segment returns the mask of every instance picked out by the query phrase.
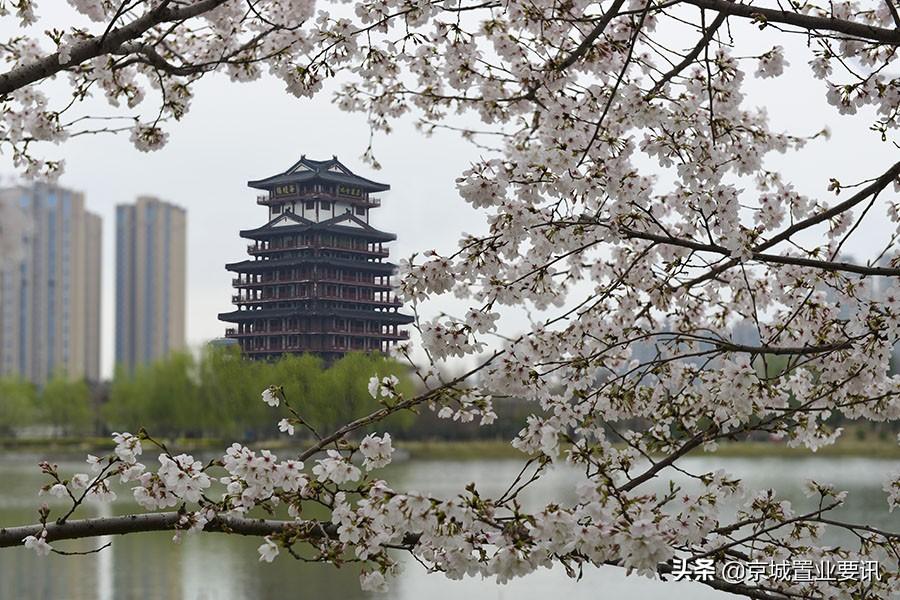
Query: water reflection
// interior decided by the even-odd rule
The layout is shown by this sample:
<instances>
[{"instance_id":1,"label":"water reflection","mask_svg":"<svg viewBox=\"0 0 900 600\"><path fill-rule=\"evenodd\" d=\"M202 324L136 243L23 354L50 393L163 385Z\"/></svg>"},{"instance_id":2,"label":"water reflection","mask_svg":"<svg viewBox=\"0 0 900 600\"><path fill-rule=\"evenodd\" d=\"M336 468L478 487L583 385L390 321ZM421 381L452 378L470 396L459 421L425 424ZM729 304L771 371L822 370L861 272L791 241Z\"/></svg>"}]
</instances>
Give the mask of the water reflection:
<instances>
[{"instance_id":1,"label":"water reflection","mask_svg":"<svg viewBox=\"0 0 900 600\"><path fill-rule=\"evenodd\" d=\"M64 600L161 599L172 600L215 600L308 598L318 600L350 600L368 598L399 600L448 600L468 597L472 600L536 600L565 594L568 600L594 600L599 597L638 598L667 596L672 600L726 597L697 584L666 584L626 575L618 568L587 569L582 583L570 581L561 569L544 570L502 587L481 580L449 581L438 575L426 575L416 563L409 563L388 594L383 596L361 593L354 569L299 563L284 555L271 564L257 562L258 539L213 534L187 537L181 544L173 544L171 534L156 533L55 543L60 549L86 551L112 541L112 548L85 556L40 558L22 548L0 550L0 598L18 598ZM896 529L896 517L889 514L881 485L897 462L854 458L816 458L804 460L762 459L712 459L701 457L686 460L684 465L697 473L722 468L743 477L749 491L774 487L799 510L813 505L802 493L802 481L807 478L833 483L851 493L847 505L840 510L846 520ZM500 460L476 461L411 461L388 468L385 475L397 489L412 489L444 497L458 492L468 481L474 481L485 494L500 494L516 476L522 463ZM37 490L44 482L33 460L7 456L0 459L0 477L7 484L0 494L0 526L36 522ZM574 469L558 468L547 474L524 498L526 504L537 505L549 497L571 499L580 476ZM91 505L88 511L95 515L122 514L135 510L126 497L111 505ZM66 473L83 469L83 463L60 464Z\"/></svg>"},{"instance_id":2,"label":"water reflection","mask_svg":"<svg viewBox=\"0 0 900 600\"><path fill-rule=\"evenodd\" d=\"M114 562L115 553L111 551L111 547L99 552L96 563L97 591L97 595L98 600L113 600L113 584ZM107 517L112 515L112 507L108 504L100 504L97 511L97 516L102 517ZM108 544L112 544L113 536L102 536L97 540L98 548L102 548Z\"/></svg>"}]
</instances>

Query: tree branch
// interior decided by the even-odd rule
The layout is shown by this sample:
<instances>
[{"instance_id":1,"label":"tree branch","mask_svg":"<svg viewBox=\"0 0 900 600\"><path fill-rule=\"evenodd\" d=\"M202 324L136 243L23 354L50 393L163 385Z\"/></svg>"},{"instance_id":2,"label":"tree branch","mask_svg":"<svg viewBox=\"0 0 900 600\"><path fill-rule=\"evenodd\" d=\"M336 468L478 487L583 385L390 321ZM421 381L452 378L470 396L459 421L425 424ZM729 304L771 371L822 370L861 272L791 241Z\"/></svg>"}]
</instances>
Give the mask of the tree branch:
<instances>
[{"instance_id":1,"label":"tree branch","mask_svg":"<svg viewBox=\"0 0 900 600\"><path fill-rule=\"evenodd\" d=\"M753 260L766 263L773 263L809 267L829 271L836 271L847 272L870 276L877 276L900 277L900 268L888 267L866 266L840 261L831 261L758 252L753 252L751 256ZM661 244L687 248L701 252L709 252L719 254L723 256L730 256L730 251L726 248L717 244L710 244L671 236L639 231L631 229L623 229L622 233L631 238L643 239ZM725 265L721 265L716 273L723 272ZM726 265L733 266L730 260Z\"/></svg>"},{"instance_id":2,"label":"tree branch","mask_svg":"<svg viewBox=\"0 0 900 600\"><path fill-rule=\"evenodd\" d=\"M447 383L417 396L380 409L368 415L355 420L341 427L318 441L299 455L297 460L304 461L353 431L382 420L389 415L399 411L409 409L430 400L452 386L462 382L488 365L495 359L503 353L503 351L496 351L477 366Z\"/></svg>"},{"instance_id":3,"label":"tree branch","mask_svg":"<svg viewBox=\"0 0 900 600\"><path fill-rule=\"evenodd\" d=\"M62 540L146 532L177 530L184 513L173 511L167 512L104 517L68 521L62 524L48 522L46 526L47 533L46 542ZM262 537L282 532L289 528L303 527L303 522L248 518L229 516L219 516L206 524L203 531ZM22 540L29 535L39 536L45 526L39 523L30 525L0 529L0 548L18 546L23 544ZM311 530L311 537L315 537L315 531L323 531L330 536L337 533L336 526L330 523L318 523Z\"/></svg>"},{"instance_id":4,"label":"tree branch","mask_svg":"<svg viewBox=\"0 0 900 600\"><path fill-rule=\"evenodd\" d=\"M216 8L228 0L202 0L182 8L168 8L166 3L150 11L128 24L108 32L103 38L94 37L75 44L72 49L70 59L62 64L58 51L28 64L16 67L0 76L0 96L6 95L16 90L51 76L70 67L81 64L96 57L111 53L124 43L138 38L152 28L163 23L184 20L200 15Z\"/></svg>"},{"instance_id":5,"label":"tree branch","mask_svg":"<svg viewBox=\"0 0 900 600\"><path fill-rule=\"evenodd\" d=\"M718 28L724 23L728 15L720 12L706 30L702 38L693 49L684 57L685 58L664 75L644 97L649 99L659 92L666 83L679 74L692 63L707 46Z\"/></svg>"},{"instance_id":6,"label":"tree branch","mask_svg":"<svg viewBox=\"0 0 900 600\"><path fill-rule=\"evenodd\" d=\"M604 13L601 19L575 50L559 63L550 66L557 70L562 71L571 66L584 55L588 52L591 47L596 40L605 30L611 21L619 12L625 0L615 0L608 10Z\"/></svg>"},{"instance_id":7,"label":"tree branch","mask_svg":"<svg viewBox=\"0 0 900 600\"><path fill-rule=\"evenodd\" d=\"M805 15L790 11L766 8L745 4L740 4L727 0L683 0L688 4L717 11L730 15L752 19L756 21L779 23L800 27L807 30L826 31L841 33L873 42L896 46L900 45L900 31L871 26L851 21L839 19Z\"/></svg>"},{"instance_id":8,"label":"tree branch","mask_svg":"<svg viewBox=\"0 0 900 600\"><path fill-rule=\"evenodd\" d=\"M867 186L842 203L796 223L768 240L756 246L752 250L754 256L780 243L789 239L798 232L814 226L848 210L872 196L879 193L900 175L900 162L898 162ZM704 274L682 285L687 288L712 278L740 263L737 259L730 259L724 263L711 269ZM890 273L863 273L867 274L892 274ZM773 255L761 255L770 257ZM831 263L836 265L841 263Z\"/></svg>"},{"instance_id":9,"label":"tree branch","mask_svg":"<svg viewBox=\"0 0 900 600\"><path fill-rule=\"evenodd\" d=\"M900 13L899 15L897 9L894 4L894 0L885 0L893 19L896 26L900 29Z\"/></svg>"}]
</instances>

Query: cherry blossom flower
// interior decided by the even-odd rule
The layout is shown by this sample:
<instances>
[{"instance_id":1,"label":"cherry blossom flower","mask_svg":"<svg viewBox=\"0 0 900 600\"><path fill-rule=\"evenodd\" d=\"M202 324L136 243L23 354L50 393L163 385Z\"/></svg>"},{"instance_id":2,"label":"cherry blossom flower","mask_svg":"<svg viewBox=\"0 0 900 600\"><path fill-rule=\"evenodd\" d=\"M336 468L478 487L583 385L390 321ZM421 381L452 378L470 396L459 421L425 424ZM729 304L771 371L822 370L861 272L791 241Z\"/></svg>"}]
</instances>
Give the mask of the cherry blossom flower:
<instances>
[{"instance_id":1,"label":"cherry blossom flower","mask_svg":"<svg viewBox=\"0 0 900 600\"><path fill-rule=\"evenodd\" d=\"M264 543L259 546L258 550L260 562L273 562L279 553L279 549L276 543L272 541L269 537L266 537Z\"/></svg>"},{"instance_id":2,"label":"cherry blossom flower","mask_svg":"<svg viewBox=\"0 0 900 600\"><path fill-rule=\"evenodd\" d=\"M271 386L262 391L262 400L268 405L272 407L277 407L279 404L279 400L278 391L275 386Z\"/></svg>"},{"instance_id":3,"label":"cherry blossom flower","mask_svg":"<svg viewBox=\"0 0 900 600\"><path fill-rule=\"evenodd\" d=\"M379 380L377 376L370 378L368 385L369 394L375 399L381 398L393 398L397 396L396 387L399 383L399 379L395 375L390 375Z\"/></svg>"},{"instance_id":4,"label":"cherry blossom flower","mask_svg":"<svg viewBox=\"0 0 900 600\"><path fill-rule=\"evenodd\" d=\"M90 468L92 473L99 473L102 469L102 463L105 461L102 458L89 454L86 461Z\"/></svg>"},{"instance_id":5,"label":"cherry blossom flower","mask_svg":"<svg viewBox=\"0 0 900 600\"><path fill-rule=\"evenodd\" d=\"M136 457L142 453L142 447L140 439L126 432L124 433L113 433L113 439L116 444L115 453L121 461L130 464L136 463ZM92 461L90 456L88 460L93 469L95 465L99 464L98 460Z\"/></svg>"},{"instance_id":6,"label":"cherry blossom flower","mask_svg":"<svg viewBox=\"0 0 900 600\"><path fill-rule=\"evenodd\" d=\"M390 434L386 433L382 436L378 437L372 434L367 435L359 444L359 449L364 457L363 465L367 471L383 467L391 462L393 451Z\"/></svg>"},{"instance_id":7,"label":"cherry blossom flower","mask_svg":"<svg viewBox=\"0 0 900 600\"><path fill-rule=\"evenodd\" d=\"M374 592L382 592L387 591L387 584L383 574L379 571L372 571L370 572L364 572L360 574L360 586L363 591Z\"/></svg>"},{"instance_id":8,"label":"cherry blossom flower","mask_svg":"<svg viewBox=\"0 0 900 600\"><path fill-rule=\"evenodd\" d=\"M25 547L32 550L39 556L48 556L52 550L52 548L46 540L47 534L47 530L44 528L38 536L29 535L22 540Z\"/></svg>"},{"instance_id":9,"label":"cherry blossom flower","mask_svg":"<svg viewBox=\"0 0 900 600\"><path fill-rule=\"evenodd\" d=\"M168 134L157 126L150 126L142 124L137 124L132 129L131 140L137 149L143 152L148 152L158 150L167 142Z\"/></svg>"},{"instance_id":10,"label":"cherry blossom flower","mask_svg":"<svg viewBox=\"0 0 900 600\"><path fill-rule=\"evenodd\" d=\"M361 475L361 471L339 452L335 450L328 450L326 458L318 460L312 470L313 474L319 482L323 482L330 481L338 485L351 481L357 481Z\"/></svg>"},{"instance_id":11,"label":"cherry blossom flower","mask_svg":"<svg viewBox=\"0 0 900 600\"><path fill-rule=\"evenodd\" d=\"M784 50L781 46L777 46L760 57L756 74L758 77L769 78L780 76L783 72L785 66L789 64L784 58L783 54Z\"/></svg>"},{"instance_id":12,"label":"cherry blossom flower","mask_svg":"<svg viewBox=\"0 0 900 600\"><path fill-rule=\"evenodd\" d=\"M896 471L884 484L883 489L888 495L887 501L891 511L893 511L896 507L900 506L900 471Z\"/></svg>"}]
</instances>

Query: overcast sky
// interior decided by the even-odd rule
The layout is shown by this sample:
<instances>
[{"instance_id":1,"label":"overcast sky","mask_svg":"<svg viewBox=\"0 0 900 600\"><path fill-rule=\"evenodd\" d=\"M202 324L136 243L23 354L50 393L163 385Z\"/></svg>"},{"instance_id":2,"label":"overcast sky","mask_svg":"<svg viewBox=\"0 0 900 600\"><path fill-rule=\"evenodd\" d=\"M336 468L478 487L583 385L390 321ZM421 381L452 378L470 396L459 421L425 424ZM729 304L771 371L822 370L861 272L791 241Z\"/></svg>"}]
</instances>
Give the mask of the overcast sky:
<instances>
[{"instance_id":1,"label":"overcast sky","mask_svg":"<svg viewBox=\"0 0 900 600\"><path fill-rule=\"evenodd\" d=\"M160 152L145 154L134 149L125 135L85 136L45 150L48 157L65 158L66 170L59 183L85 193L88 208L104 217L103 364L107 376L112 370L114 297L114 220L116 203L133 202L138 195L153 195L188 209L188 258L187 340L193 346L222 335L226 325L217 320L217 313L231 310L231 274L225 271L225 263L245 259L247 241L238 237L238 231L266 223L266 208L255 204L256 191L246 187L246 182L282 172L303 154L317 160L336 155L357 174L390 184L393 190L382 194L383 205L372 213L373 226L398 234L398 241L391 245L391 261L431 248L453 250L462 231L475 232L484 230L483 219L456 195L454 180L481 151L451 132L427 138L415 131L410 122L399 123L393 134L375 137L376 155L384 169L375 172L359 160L370 138L363 116L339 112L325 93L313 100L299 100L285 93L281 83L270 78L247 84L232 84L225 77L212 76L197 84L192 109L182 122L169 125L170 143ZM896 157L891 147L866 130L871 118L840 118L824 101L824 83L809 80L804 62L809 58L797 39L798 54L788 51L789 75L775 80L751 82L753 93L747 104L767 106L776 126L789 127L795 132L813 133L828 123L833 133L831 141L815 143L799 155L778 162L800 191L824 198L828 177L835 176L844 183L881 174ZM41 4L42 28L64 25L72 11L58 1ZM458 303L443 300L428 307L428 315ZM7 177L14 172L8 156L2 156L0 168ZM0 32L10 32L8 21ZM680 45L693 46L693 38Z\"/></svg>"},{"instance_id":2,"label":"overcast sky","mask_svg":"<svg viewBox=\"0 0 900 600\"><path fill-rule=\"evenodd\" d=\"M192 346L222 335L226 324L217 320L217 313L231 311L231 275L223 265L246 258L247 241L239 237L238 230L260 226L268 220L266 208L255 203L258 191L248 188L245 182L283 172L303 154L315 159L329 158L334 154L358 174L390 184L393 190L381 194L383 205L372 213L373 226L398 234L398 241L391 245L391 260L427 248L452 248L461 229L478 229L478 219L456 195L453 181L475 155L469 145L445 134L441 139L423 140L416 132L402 127L395 134L377 141L377 156L384 168L376 173L359 160L369 140L364 119L339 112L327 102L307 103L285 95L276 81L236 86L223 81L208 81L198 87L196 104L187 119L175 127L170 143L161 151L147 155L134 150L126 136L107 136L76 140L60 148L66 161L66 172L59 183L85 193L87 206L104 219L103 364L107 375L112 369L114 297L114 223L116 203L133 202L137 195L148 194L187 208L188 217L188 257L187 340Z\"/></svg>"}]
</instances>

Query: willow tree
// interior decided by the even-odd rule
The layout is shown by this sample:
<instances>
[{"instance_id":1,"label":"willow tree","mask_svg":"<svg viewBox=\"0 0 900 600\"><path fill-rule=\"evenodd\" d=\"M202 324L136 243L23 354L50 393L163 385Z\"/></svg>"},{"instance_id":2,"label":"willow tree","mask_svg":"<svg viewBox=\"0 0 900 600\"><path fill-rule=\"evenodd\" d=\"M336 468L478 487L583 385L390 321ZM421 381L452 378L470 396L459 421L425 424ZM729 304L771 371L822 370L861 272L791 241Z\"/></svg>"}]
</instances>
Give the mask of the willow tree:
<instances>
[{"instance_id":1,"label":"willow tree","mask_svg":"<svg viewBox=\"0 0 900 600\"><path fill-rule=\"evenodd\" d=\"M398 394L392 379L375 374L369 390L384 405L370 416L345 424L288 460L234 445L212 466L162 447L158 465L138 462L153 433L117 434L115 453L90 460L91 471L70 476L47 464L48 492L70 498L71 510L58 515L42 510L40 524L0 532L0 545L27 545L43 555L64 538L168 529L263 536L261 560L304 547L321 561L362 560L364 588L382 587L404 551L451 578L480 574L502 581L560 562L573 574L588 565L613 565L658 578L700 561L883 561L878 580L731 580L718 571L702 583L755 598L836 597L886 598L897 589L898 534L830 514L846 497L826 481L808 483L817 508L796 513L773 491L743 491L740 480L722 471L693 473L682 464L685 454L712 450L719 441L760 432L812 450L835 441L832 417L885 422L900 417L900 382L887 371L900 320L896 234L879 239L876 221L897 229L899 163L879 164L896 137L900 88L895 77L900 30L897 6L886 0L741 3L729 0L579 1L353 0L349 9L305 0L69 0L95 23L78 29L59 22L47 41L16 36L2 46L10 69L0 77L3 147L28 174L56 174L61 166L46 157L46 143L112 127L78 112L83 96L102 92L110 103L139 150L160 148L188 111L195 82L213 71L243 82L268 74L283 80L288 94L313 97L332 80L339 106L366 114L374 131L389 131L396 119L411 118L426 128L451 127L484 146L483 155L457 179L459 195L485 215L488 234L463 237L456 251L419 255L404 264L401 286L406 299L426 313L429 298L451 292L470 300L471 312L416 323L426 364L417 365L427 390L415 395ZM535 408L512 443L523 455L523 474L502 497L490 497L471 487L450 498L431 498L393 489L376 475L393 453L388 432L359 439L353 433L399 411L425 406L459 420L493 421L492 396L515 395ZM835 113L871 135L868 148L826 147L848 163L866 154L864 181L846 181L847 173L822 173L818 195L809 196L770 155L796 153L816 135L809 131L775 130L746 80L783 77L786 62L801 67L790 83L822 94ZM519 491L560 461L577 466L582 474L576 500L560 498L529 512L516 503ZM134 516L74 521L85 497L108 498L121 480L147 512ZM501 306L539 308L528 330L506 331L497 318ZM274 386L262 394L288 425L302 426L302 410ZM462 357L478 360L471 372L449 380L439 375L441 362ZM250 520L246 512L279 500L290 520ZM71 98L49 98L43 90L56 75L69 81ZM327 506L332 517L324 523L307 520L301 510L308 502ZM737 342L730 333L736 321L751 322L757 343ZM34 2L5 0L25 24L35 19ZM846 261L841 249L864 236L869 255ZM825 530L846 530L854 542L836 547L821 541ZM693 482L691 489L648 487L677 473ZM900 475L884 484L889 506L900 503ZM721 509L725 499L747 494L737 514ZM770 356L782 357L781 369L759 367Z\"/></svg>"}]
</instances>

